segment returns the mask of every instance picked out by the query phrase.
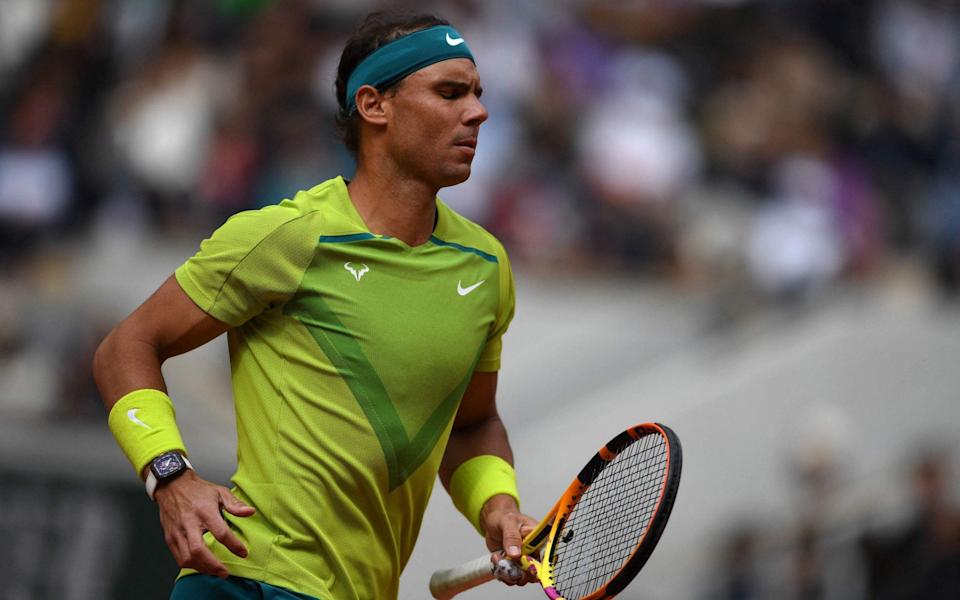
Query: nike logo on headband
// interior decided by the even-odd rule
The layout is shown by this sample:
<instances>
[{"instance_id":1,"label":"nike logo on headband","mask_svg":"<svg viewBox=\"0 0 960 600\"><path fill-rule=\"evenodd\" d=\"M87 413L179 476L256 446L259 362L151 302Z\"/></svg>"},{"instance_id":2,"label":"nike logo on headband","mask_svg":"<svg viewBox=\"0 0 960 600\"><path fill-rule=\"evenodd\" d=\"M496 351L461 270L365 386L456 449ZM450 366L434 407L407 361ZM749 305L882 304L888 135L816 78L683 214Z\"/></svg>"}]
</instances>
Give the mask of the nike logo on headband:
<instances>
[{"instance_id":1,"label":"nike logo on headband","mask_svg":"<svg viewBox=\"0 0 960 600\"><path fill-rule=\"evenodd\" d=\"M453 46L458 46L466 41L462 38L452 38L448 32L446 35L446 41L448 45Z\"/></svg>"}]
</instances>

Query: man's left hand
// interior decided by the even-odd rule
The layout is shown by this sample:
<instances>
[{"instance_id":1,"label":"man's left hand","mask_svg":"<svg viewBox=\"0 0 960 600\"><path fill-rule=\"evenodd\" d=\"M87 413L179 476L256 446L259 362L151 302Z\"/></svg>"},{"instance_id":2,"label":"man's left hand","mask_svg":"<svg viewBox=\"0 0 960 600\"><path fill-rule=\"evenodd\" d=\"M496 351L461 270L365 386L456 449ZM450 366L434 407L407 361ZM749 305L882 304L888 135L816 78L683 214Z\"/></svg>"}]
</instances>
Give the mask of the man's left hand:
<instances>
[{"instance_id":1,"label":"man's left hand","mask_svg":"<svg viewBox=\"0 0 960 600\"><path fill-rule=\"evenodd\" d=\"M522 539L535 529L538 522L528 515L521 513L514 498L508 495L497 495L487 501L482 510L480 520L486 534L485 539L487 547L492 552L491 561L495 566L502 558L506 558L519 564L521 556ZM509 585L524 585L537 579L532 570L524 573L524 578L517 581L503 581Z\"/></svg>"}]
</instances>

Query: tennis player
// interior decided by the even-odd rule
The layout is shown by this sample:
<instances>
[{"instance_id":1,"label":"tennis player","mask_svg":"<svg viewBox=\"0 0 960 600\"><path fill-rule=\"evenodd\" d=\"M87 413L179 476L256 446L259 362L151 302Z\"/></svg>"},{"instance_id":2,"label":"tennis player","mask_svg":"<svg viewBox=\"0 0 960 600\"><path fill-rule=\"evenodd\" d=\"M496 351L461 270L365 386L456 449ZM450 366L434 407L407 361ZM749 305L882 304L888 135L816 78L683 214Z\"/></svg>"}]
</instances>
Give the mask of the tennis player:
<instances>
[{"instance_id":1,"label":"tennis player","mask_svg":"<svg viewBox=\"0 0 960 600\"><path fill-rule=\"evenodd\" d=\"M357 156L354 179L334 178L277 205L234 215L142 305L114 329L99 347L93 366L114 435L157 504L167 546L182 569L171 598L253 598L396 599L400 574L411 554L437 473L456 505L484 537L488 548L518 559L521 539L536 523L519 511L511 450L495 402L502 337L514 313L514 286L507 256L501 244L485 230L454 212L436 197L439 189L468 179L481 125L487 118L476 62L464 38L445 21L431 16L402 17L375 13L367 18L343 49L336 86L345 143ZM164 360L199 346L226 332L228 336L238 436L238 467L229 490L201 478L203 457L187 456L160 368Z\"/></svg>"}]
</instances>

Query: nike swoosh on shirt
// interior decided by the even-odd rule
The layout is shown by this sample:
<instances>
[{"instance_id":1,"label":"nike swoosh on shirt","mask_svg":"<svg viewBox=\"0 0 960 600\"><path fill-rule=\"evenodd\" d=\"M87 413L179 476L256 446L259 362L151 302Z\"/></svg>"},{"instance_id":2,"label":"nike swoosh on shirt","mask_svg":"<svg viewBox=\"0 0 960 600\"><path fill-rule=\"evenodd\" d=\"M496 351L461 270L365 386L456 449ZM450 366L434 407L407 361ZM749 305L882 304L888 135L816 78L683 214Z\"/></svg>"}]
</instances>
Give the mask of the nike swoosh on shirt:
<instances>
[{"instance_id":1,"label":"nike swoosh on shirt","mask_svg":"<svg viewBox=\"0 0 960 600\"><path fill-rule=\"evenodd\" d=\"M462 282L458 281L457 291L460 296L464 296L470 293L485 282L485 280L480 280L480 281L466 288L462 287Z\"/></svg>"},{"instance_id":2,"label":"nike swoosh on shirt","mask_svg":"<svg viewBox=\"0 0 960 600\"><path fill-rule=\"evenodd\" d=\"M127 418L135 424L143 427L148 429L152 429L151 427L136 417L136 413L141 409L137 408L127 410Z\"/></svg>"},{"instance_id":3,"label":"nike swoosh on shirt","mask_svg":"<svg viewBox=\"0 0 960 600\"><path fill-rule=\"evenodd\" d=\"M462 38L452 38L448 32L446 35L446 42L451 46L456 46L462 44L465 40Z\"/></svg>"}]
</instances>

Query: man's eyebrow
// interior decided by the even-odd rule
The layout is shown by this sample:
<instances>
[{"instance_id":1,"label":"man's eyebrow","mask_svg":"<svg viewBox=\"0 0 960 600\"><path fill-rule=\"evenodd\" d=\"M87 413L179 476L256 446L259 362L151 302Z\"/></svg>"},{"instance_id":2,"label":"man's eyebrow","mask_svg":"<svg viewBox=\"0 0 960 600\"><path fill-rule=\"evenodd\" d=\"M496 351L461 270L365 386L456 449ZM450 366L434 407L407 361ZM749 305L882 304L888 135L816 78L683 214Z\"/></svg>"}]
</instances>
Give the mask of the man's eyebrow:
<instances>
[{"instance_id":1,"label":"man's eyebrow","mask_svg":"<svg viewBox=\"0 0 960 600\"><path fill-rule=\"evenodd\" d=\"M466 93L472 88L471 84L460 80L441 80L436 83L436 87L445 87L452 88L460 92ZM482 86L477 85L476 90L476 95L479 96L482 94L483 90Z\"/></svg>"}]
</instances>

